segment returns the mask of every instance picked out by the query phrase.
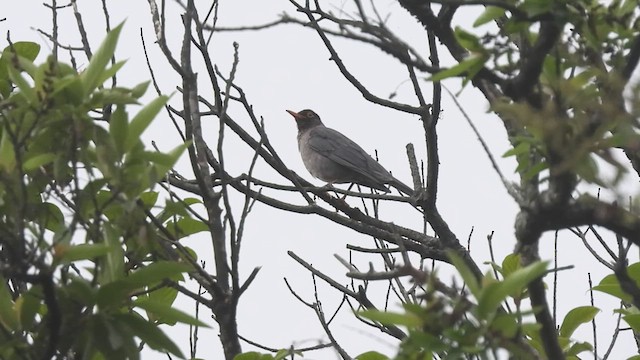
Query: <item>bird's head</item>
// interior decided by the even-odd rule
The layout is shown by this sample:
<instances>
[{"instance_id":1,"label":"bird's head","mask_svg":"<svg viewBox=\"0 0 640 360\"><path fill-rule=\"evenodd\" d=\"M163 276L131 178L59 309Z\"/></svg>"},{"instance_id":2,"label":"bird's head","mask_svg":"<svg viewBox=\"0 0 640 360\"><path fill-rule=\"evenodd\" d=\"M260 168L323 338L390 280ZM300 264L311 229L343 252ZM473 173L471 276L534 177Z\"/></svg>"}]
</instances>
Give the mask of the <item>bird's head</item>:
<instances>
[{"instance_id":1,"label":"bird's head","mask_svg":"<svg viewBox=\"0 0 640 360\"><path fill-rule=\"evenodd\" d=\"M290 110L286 110L289 114L293 116L296 121L299 132L301 132L317 126L322 125L320 118L313 110L306 109L299 112L295 112Z\"/></svg>"}]
</instances>

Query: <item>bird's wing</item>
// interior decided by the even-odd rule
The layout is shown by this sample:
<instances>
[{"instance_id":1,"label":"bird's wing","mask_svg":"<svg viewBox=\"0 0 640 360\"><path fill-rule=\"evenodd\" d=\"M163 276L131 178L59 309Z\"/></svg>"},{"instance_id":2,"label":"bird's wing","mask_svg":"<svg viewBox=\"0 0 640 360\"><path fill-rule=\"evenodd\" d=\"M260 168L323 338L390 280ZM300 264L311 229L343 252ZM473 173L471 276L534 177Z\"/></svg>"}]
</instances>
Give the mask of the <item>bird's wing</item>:
<instances>
[{"instance_id":1,"label":"bird's wing","mask_svg":"<svg viewBox=\"0 0 640 360\"><path fill-rule=\"evenodd\" d=\"M316 127L310 130L309 145L312 149L341 165L346 167L374 181L383 183L393 179L387 170L369 155L357 144L336 130L322 126L323 127Z\"/></svg>"}]
</instances>

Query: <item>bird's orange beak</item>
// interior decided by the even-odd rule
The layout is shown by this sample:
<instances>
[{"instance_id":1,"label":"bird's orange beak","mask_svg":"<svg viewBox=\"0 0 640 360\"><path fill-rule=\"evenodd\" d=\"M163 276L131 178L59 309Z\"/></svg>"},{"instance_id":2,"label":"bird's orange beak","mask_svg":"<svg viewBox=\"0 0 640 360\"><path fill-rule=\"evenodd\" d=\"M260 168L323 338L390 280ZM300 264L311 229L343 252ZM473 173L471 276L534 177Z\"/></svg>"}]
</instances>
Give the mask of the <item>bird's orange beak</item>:
<instances>
[{"instance_id":1,"label":"bird's orange beak","mask_svg":"<svg viewBox=\"0 0 640 360\"><path fill-rule=\"evenodd\" d=\"M295 120L301 120L302 118L302 116L298 113L290 110L286 110L287 112L295 118Z\"/></svg>"}]
</instances>

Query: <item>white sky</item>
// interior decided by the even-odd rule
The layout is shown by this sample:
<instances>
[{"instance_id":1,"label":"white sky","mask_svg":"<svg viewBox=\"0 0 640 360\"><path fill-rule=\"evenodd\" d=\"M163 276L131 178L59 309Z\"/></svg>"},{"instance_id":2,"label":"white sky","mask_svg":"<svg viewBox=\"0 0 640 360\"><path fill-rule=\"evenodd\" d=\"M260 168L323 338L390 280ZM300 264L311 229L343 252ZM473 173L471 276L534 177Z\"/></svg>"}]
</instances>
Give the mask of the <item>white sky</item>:
<instances>
[{"instance_id":1,"label":"white sky","mask_svg":"<svg viewBox=\"0 0 640 360\"><path fill-rule=\"evenodd\" d=\"M414 144L420 158L424 159L422 127L415 117L388 110L367 102L341 75L317 35L311 30L291 25L258 32L215 34L210 51L223 73L229 73L234 40L240 44L240 63L236 83L243 88L258 115L263 116L270 139L282 158L294 171L319 185L306 171L298 155L294 120L283 110L315 109L326 125L346 134L368 151L378 150L381 163L407 184L411 183L404 147L409 142ZM246 277L255 266L263 267L257 279L241 300L238 316L240 333L251 340L276 348L308 346L327 339L312 311L296 301L286 288L283 278L289 279L296 292L309 302L314 302L311 276L285 253L290 250L346 285L345 269L333 258L334 253L349 258L346 243L372 248L372 239L318 217L291 214L257 204L247 224L241 257L242 272ZM514 248L513 225L517 207L507 195L475 136L445 92L439 131L441 170L438 204L443 216L460 239L465 241L473 227L472 254L478 263L489 260L485 237L494 230L494 248L498 262ZM170 95L178 84L155 45L147 1L108 1L113 26L127 18L117 53L117 59L128 59L128 63L119 74L119 85L131 86L149 79L140 40L140 28L151 51L152 61L164 92ZM384 98L402 83L396 99L416 104L404 67L390 57L364 45L335 40L334 44L348 67L375 94ZM561 233L559 239L559 266L576 265L575 269L562 272L559 277L559 317L575 306L589 304L587 272L591 272L595 284L607 273L602 265L594 265L579 239L568 233ZM6 34L9 30L12 41L34 41L43 45L41 61L51 48L35 28L51 31L49 11L37 1L11 1L4 5L2 15L8 19L0 24L0 47L6 47ZM515 161L499 157L510 148L498 118L487 113L487 103L478 91L468 86L458 99L480 130L505 174L514 179ZM331 326L335 335L353 356L368 350L377 350L392 356L396 345L393 340L353 320L346 308ZM219 16L221 26L260 24L273 20L282 12L296 14L289 1L221 1ZM425 33L393 0L379 1L379 12L391 15L388 25L427 57ZM596 304L604 310L597 317L600 354L604 353L615 324L610 310L617 302L607 295L594 293ZM100 1L79 1L94 50L104 35L104 22ZM167 116L162 114L145 135L147 142L154 140L163 149L172 149L179 140ZM253 152L229 136L226 150L228 170L236 174L245 173ZM214 327L200 332L199 357L206 359L222 358L214 322L201 310L202 317ZM421 220L406 207L384 205L381 212L382 219L421 230ZM60 36L62 43L80 46L79 37L70 9L60 11ZM181 37L180 10L168 0L169 41L175 54L179 53ZM185 240L213 268L210 239L201 235ZM341 296L318 280L321 300L327 314L332 314ZM188 333L184 328L166 329L188 355ZM629 356L634 349L630 334L622 334L615 353ZM454 18L469 31L479 7ZM546 236L540 244L543 259L551 259L553 254L552 236ZM205 69L196 63L202 94L208 94ZM260 165L257 176L283 182L274 172ZM591 325L578 329L575 337L591 342ZM327 351L305 355L306 359L329 359L338 357ZM250 123L237 106L229 112L248 127ZM370 260L380 264L376 258L356 255L361 269L366 269ZM216 121L210 121L211 146L216 147ZM182 298L178 306L192 313L193 303ZM161 354L145 350L144 359L165 358ZM460 80L444 82L455 93L459 88ZM423 91L430 98L432 86L424 80ZM448 281L447 265L439 265L444 280ZM638 186L630 184L629 193L635 193ZM348 0L337 5L350 9ZM616 239L608 235L607 240L613 245ZM238 202L235 208L239 214L242 204ZM245 351L253 349L247 344L242 344ZM180 95L175 94L173 100L176 105ZM87 61L79 58L80 66Z\"/></svg>"}]
</instances>

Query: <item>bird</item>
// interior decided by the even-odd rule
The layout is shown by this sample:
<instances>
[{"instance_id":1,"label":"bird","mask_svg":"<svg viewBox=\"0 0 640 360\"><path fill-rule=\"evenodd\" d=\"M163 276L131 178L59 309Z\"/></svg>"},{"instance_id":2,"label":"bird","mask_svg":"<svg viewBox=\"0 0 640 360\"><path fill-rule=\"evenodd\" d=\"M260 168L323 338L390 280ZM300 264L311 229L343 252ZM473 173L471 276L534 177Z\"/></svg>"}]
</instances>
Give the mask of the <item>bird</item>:
<instances>
[{"instance_id":1,"label":"bird","mask_svg":"<svg viewBox=\"0 0 640 360\"><path fill-rule=\"evenodd\" d=\"M337 183L352 183L361 185L387 193L391 190L385 185L389 185L409 196L414 195L414 190L394 177L378 162L374 159L356 143L341 133L325 126L318 115L312 110L306 109L298 112L286 110L295 119L298 130L297 138L299 151L305 166L312 176L326 182L330 185Z\"/></svg>"}]
</instances>

